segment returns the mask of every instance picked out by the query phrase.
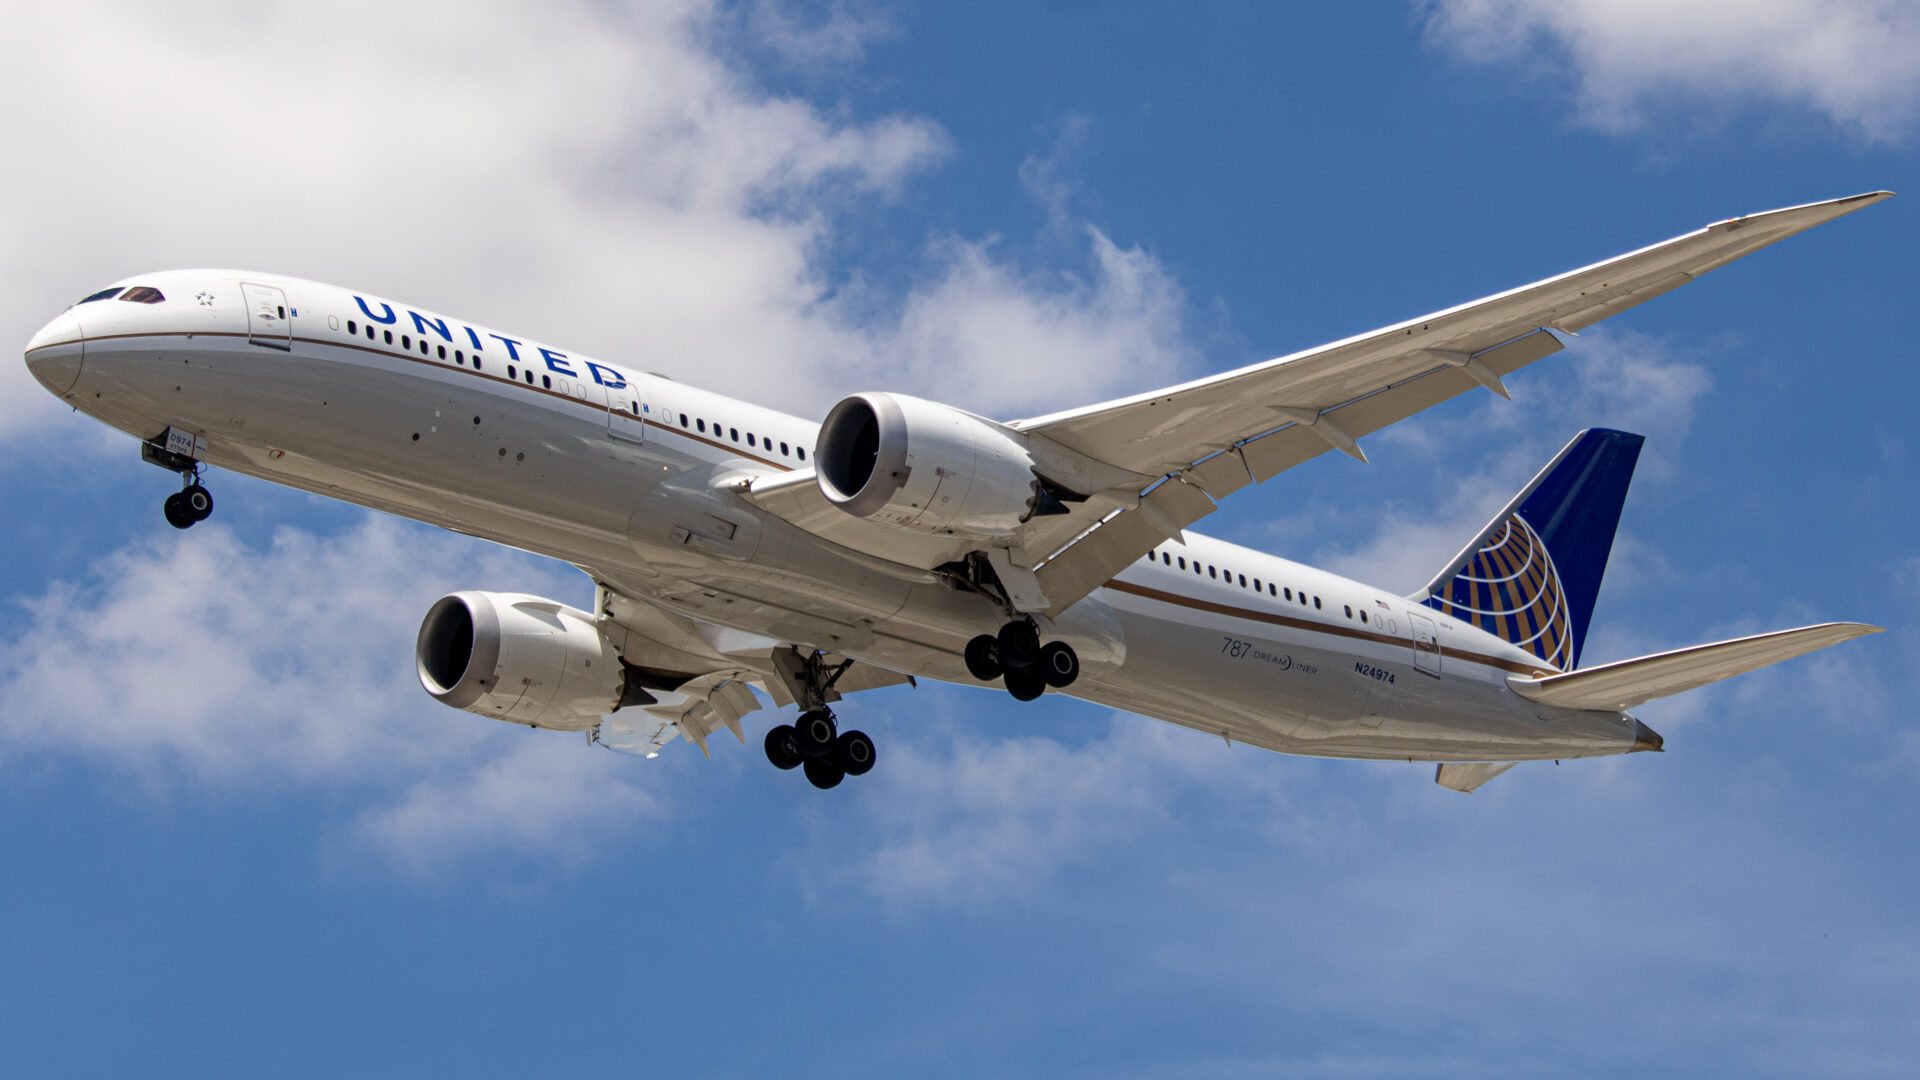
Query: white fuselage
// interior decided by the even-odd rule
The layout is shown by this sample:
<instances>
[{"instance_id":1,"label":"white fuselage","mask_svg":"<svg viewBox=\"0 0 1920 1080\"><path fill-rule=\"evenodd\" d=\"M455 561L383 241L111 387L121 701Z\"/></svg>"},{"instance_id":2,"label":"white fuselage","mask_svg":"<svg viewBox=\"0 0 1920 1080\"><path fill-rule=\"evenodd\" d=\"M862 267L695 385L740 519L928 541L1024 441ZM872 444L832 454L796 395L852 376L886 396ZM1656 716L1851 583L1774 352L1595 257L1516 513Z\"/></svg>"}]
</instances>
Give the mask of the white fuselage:
<instances>
[{"instance_id":1,"label":"white fuselage","mask_svg":"<svg viewBox=\"0 0 1920 1080\"><path fill-rule=\"evenodd\" d=\"M33 338L26 356L36 378L75 407L144 440L176 427L205 437L207 463L572 562L622 594L707 623L832 650L902 673L976 685L959 659L965 641L1005 621L999 607L926 571L835 544L765 512L732 492L732 483L808 468L818 424L709 391L340 288L290 278L225 271L174 271L126 279L164 292L164 304L104 300L76 305ZM1514 761L1616 754L1633 747L1635 723L1621 714L1546 710L1508 691L1506 677L1548 673L1531 653L1401 597L1310 567L1189 532L1113 578L1046 629L1078 650L1084 672L1067 693L1278 751L1325 756L1430 761Z\"/></svg>"}]
</instances>

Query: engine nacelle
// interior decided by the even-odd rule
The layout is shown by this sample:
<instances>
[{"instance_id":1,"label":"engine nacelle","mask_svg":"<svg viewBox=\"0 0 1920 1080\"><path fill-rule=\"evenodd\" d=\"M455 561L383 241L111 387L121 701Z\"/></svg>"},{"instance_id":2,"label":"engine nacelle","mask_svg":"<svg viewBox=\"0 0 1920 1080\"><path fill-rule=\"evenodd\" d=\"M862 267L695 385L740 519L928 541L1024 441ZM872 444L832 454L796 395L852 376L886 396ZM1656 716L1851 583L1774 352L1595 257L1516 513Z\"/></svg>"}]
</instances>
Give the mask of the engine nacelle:
<instances>
[{"instance_id":1,"label":"engine nacelle","mask_svg":"<svg viewBox=\"0 0 1920 1080\"><path fill-rule=\"evenodd\" d=\"M621 705L626 670L613 643L601 633L590 614L534 595L464 591L447 595L434 604L423 621L416 643L416 667L423 687L443 704L513 723L565 730L587 730Z\"/></svg>"},{"instance_id":2,"label":"engine nacelle","mask_svg":"<svg viewBox=\"0 0 1920 1080\"><path fill-rule=\"evenodd\" d=\"M901 529L988 539L1008 536L1033 513L1042 489L1025 441L1017 431L950 407L900 394L863 392L844 399L831 410L821 428L814 456L819 487L826 498L847 513Z\"/></svg>"}]
</instances>

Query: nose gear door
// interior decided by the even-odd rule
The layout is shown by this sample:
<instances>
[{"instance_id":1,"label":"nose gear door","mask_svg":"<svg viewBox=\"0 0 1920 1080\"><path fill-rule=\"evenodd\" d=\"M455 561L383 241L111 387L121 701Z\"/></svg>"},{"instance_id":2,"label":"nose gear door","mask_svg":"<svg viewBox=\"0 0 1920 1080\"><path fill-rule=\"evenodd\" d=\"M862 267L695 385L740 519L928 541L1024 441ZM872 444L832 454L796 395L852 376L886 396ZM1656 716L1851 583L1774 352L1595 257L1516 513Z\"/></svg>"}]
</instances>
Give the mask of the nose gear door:
<instances>
[{"instance_id":1,"label":"nose gear door","mask_svg":"<svg viewBox=\"0 0 1920 1080\"><path fill-rule=\"evenodd\" d=\"M243 283L241 289L247 313L249 343L289 351L291 347L291 325L284 290L271 286Z\"/></svg>"}]
</instances>

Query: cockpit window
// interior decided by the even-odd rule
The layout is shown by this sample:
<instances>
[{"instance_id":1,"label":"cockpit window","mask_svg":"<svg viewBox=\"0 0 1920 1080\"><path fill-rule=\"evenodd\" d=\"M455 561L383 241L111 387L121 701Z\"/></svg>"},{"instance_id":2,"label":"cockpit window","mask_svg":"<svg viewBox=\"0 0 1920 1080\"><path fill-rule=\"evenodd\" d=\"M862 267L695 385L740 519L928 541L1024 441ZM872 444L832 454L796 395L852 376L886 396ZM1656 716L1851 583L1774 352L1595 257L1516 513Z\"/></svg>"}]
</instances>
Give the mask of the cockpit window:
<instances>
[{"instance_id":1,"label":"cockpit window","mask_svg":"<svg viewBox=\"0 0 1920 1080\"><path fill-rule=\"evenodd\" d=\"M156 288L144 286L137 286L127 290L120 298L122 301L152 304L163 302L166 297Z\"/></svg>"},{"instance_id":2,"label":"cockpit window","mask_svg":"<svg viewBox=\"0 0 1920 1080\"><path fill-rule=\"evenodd\" d=\"M86 303L103 300L110 299L121 291L121 287L116 286L94 293L83 298L79 303Z\"/></svg>"}]
</instances>

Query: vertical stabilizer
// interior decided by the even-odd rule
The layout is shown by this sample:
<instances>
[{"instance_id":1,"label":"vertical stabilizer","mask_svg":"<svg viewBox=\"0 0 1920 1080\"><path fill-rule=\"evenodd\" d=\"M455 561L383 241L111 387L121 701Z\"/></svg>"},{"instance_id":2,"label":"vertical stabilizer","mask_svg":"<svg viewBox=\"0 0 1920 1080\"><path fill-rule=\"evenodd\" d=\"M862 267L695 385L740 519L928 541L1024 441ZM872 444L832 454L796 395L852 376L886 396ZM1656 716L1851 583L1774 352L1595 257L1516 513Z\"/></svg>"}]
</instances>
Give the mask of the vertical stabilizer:
<instances>
[{"instance_id":1,"label":"vertical stabilizer","mask_svg":"<svg viewBox=\"0 0 1920 1080\"><path fill-rule=\"evenodd\" d=\"M1589 429L1576 436L1448 565L1418 596L1427 605L1529 650L1559 671L1576 668L1634 467L1644 441L1641 435L1606 429Z\"/></svg>"}]
</instances>

